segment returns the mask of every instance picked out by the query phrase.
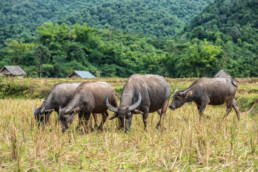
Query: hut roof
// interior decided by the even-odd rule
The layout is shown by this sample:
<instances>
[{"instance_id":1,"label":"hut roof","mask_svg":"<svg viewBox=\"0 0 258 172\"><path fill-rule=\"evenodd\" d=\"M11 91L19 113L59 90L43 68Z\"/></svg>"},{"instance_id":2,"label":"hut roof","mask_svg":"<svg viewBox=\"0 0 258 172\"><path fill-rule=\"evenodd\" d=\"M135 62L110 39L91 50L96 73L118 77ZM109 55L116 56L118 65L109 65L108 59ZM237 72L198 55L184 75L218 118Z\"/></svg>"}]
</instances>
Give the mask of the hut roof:
<instances>
[{"instance_id":1,"label":"hut roof","mask_svg":"<svg viewBox=\"0 0 258 172\"><path fill-rule=\"evenodd\" d=\"M75 71L73 72L69 75L67 76L68 78L74 74L77 74L79 77L84 78L95 78L95 76L88 71Z\"/></svg>"},{"instance_id":2,"label":"hut roof","mask_svg":"<svg viewBox=\"0 0 258 172\"><path fill-rule=\"evenodd\" d=\"M18 75L18 76L22 75L26 75L26 72L22 70L19 66L4 66L0 71L0 73L5 74Z\"/></svg>"}]
</instances>

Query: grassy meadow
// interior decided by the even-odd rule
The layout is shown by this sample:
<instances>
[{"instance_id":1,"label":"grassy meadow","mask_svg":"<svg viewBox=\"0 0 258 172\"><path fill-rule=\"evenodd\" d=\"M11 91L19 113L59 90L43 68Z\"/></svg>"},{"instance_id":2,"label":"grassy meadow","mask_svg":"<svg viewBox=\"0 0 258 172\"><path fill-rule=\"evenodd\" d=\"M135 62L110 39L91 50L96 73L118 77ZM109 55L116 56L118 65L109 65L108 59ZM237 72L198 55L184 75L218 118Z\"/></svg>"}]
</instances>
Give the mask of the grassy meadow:
<instances>
[{"instance_id":1,"label":"grassy meadow","mask_svg":"<svg viewBox=\"0 0 258 172\"><path fill-rule=\"evenodd\" d=\"M223 120L222 118L226 111L226 106L208 106L204 113L212 118L200 122L197 109L195 103L189 103L174 111L168 110L164 121L164 125L159 131L155 128L160 116L156 113L149 114L147 133L143 129L143 124L141 115L134 115L131 132L125 133L116 129L118 124L116 120L106 122L103 131L94 131L84 134L76 130L78 119L76 118L65 134L61 132L61 126L55 112L51 116L50 123L43 128L38 128L33 113L33 107L38 106L43 102L43 98L52 85L59 82L82 82L82 79L69 80L65 79L2 79L0 83L1 87L0 92L0 132L0 171L223 171L258 171L258 117L257 113L258 93L258 79L237 79L239 86L236 97L241 111L241 120L238 121L233 109L227 118ZM177 86L179 89L188 87L195 79L167 79L173 92ZM119 94L127 79L115 78L101 78L100 80L109 82ZM98 115L99 123L102 115Z\"/></svg>"}]
</instances>

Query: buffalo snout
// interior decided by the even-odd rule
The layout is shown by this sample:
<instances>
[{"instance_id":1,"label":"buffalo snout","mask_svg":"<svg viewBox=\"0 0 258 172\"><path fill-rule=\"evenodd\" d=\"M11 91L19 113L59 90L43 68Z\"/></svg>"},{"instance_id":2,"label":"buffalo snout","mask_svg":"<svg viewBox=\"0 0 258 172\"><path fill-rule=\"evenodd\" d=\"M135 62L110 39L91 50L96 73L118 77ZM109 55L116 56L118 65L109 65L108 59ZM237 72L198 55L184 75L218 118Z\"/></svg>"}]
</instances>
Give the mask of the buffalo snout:
<instances>
[{"instance_id":1,"label":"buffalo snout","mask_svg":"<svg viewBox=\"0 0 258 172\"><path fill-rule=\"evenodd\" d=\"M175 105L172 105L172 102L169 106L169 107L171 110L175 110L176 109Z\"/></svg>"}]
</instances>

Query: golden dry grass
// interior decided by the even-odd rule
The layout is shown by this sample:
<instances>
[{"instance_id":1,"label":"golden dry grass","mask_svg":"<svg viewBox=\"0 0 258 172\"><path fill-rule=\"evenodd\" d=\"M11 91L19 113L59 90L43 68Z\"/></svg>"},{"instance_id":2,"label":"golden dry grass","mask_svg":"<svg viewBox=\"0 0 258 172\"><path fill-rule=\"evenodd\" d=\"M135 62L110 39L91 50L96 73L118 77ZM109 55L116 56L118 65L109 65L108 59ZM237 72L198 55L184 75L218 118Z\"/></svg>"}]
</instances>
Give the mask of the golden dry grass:
<instances>
[{"instance_id":1,"label":"golden dry grass","mask_svg":"<svg viewBox=\"0 0 258 172\"><path fill-rule=\"evenodd\" d=\"M42 100L8 99L1 99L0 104L0 171L223 171L258 171L258 158L257 154L258 146L258 116L241 115L241 120L237 121L235 113L232 111L228 117L224 120L221 120L226 110L224 106L214 107L208 106L204 114L210 115L211 119L200 122L196 106L190 103L174 111L168 110L167 114L164 121L164 127L157 131L155 127L158 121L159 117L157 113L149 114L148 123L148 132L143 131L143 125L141 116L134 116L131 132L126 133L116 130L117 121L107 121L104 131L94 131L87 134L83 134L75 130L77 123L77 118L66 133L62 133L56 112L52 114L50 124L43 129L37 127L32 110L33 106L41 104ZM99 115L98 120L102 118Z\"/></svg>"}]
</instances>

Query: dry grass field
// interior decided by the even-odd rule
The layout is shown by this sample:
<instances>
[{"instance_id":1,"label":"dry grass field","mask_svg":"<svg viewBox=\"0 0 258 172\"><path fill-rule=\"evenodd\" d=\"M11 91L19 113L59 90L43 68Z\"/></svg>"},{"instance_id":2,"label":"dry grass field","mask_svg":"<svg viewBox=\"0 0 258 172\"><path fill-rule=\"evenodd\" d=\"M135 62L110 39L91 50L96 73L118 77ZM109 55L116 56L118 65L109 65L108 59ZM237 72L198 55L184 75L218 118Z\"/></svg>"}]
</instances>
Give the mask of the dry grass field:
<instances>
[{"instance_id":1,"label":"dry grass field","mask_svg":"<svg viewBox=\"0 0 258 172\"><path fill-rule=\"evenodd\" d=\"M53 113L49 124L43 128L38 128L34 118L32 108L41 104L43 99L8 99L0 99L0 171L223 171L258 171L258 114L249 114L242 112L240 121L237 120L234 109L224 121L222 118L226 111L225 106L208 106L204 112L212 118L200 122L197 109L195 104L189 103L174 111L168 110L164 122L164 126L159 130L154 129L160 116L157 113L149 114L148 123L148 132L143 131L143 124L141 116L137 115L134 116L131 131L127 133L117 130L117 120L107 121L103 131L94 131L84 134L75 130L78 121L77 117L67 132L62 133L60 124L56 113ZM238 99L248 96L257 98L257 92L258 86L256 81L252 82L241 80L237 95ZM178 80L168 79L173 91L175 87L184 88L190 85L192 79ZM111 79L107 80L116 88L122 88L126 79ZM101 120L100 114L97 121Z\"/></svg>"}]
</instances>

